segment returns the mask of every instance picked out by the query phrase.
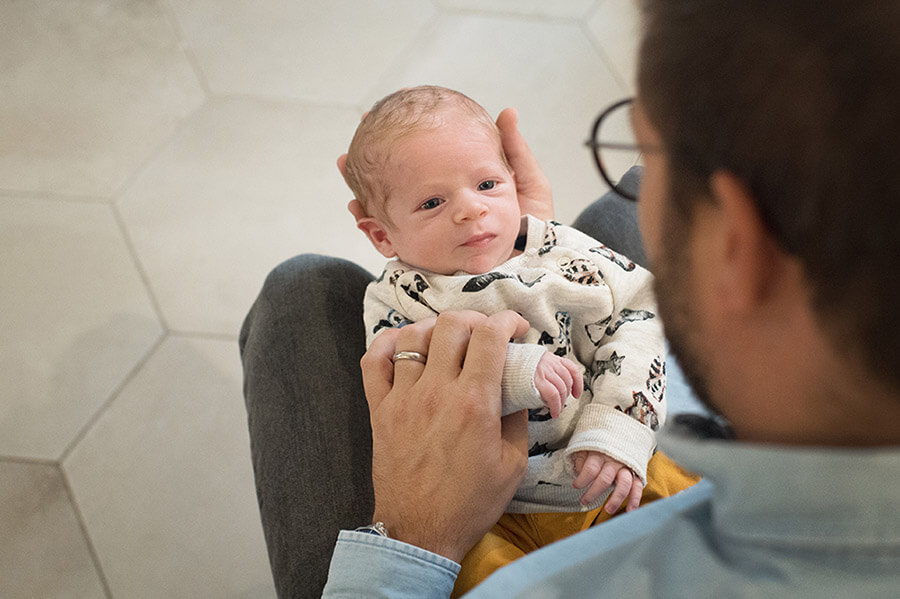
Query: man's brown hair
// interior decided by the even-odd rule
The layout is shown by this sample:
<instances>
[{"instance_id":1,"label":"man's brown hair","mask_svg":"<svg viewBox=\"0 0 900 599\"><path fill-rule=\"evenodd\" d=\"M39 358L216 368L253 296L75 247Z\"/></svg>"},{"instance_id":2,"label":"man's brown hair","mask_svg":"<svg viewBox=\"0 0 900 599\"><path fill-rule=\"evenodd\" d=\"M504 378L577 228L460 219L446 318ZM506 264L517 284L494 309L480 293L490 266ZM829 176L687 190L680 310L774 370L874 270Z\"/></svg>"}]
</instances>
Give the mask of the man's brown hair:
<instances>
[{"instance_id":1,"label":"man's brown hair","mask_svg":"<svg viewBox=\"0 0 900 599\"><path fill-rule=\"evenodd\" d=\"M810 284L817 317L836 347L847 346L867 362L874 375L900 389L900 249L900 66L900 3L882 0L796 0L642 0L645 33L640 52L638 83L645 110L660 133L669 157L673 209L688 219L697 201L711 201L707 183L712 173L723 168L740 178L753 194L762 219L784 249L802 260Z\"/></svg>"}]
</instances>

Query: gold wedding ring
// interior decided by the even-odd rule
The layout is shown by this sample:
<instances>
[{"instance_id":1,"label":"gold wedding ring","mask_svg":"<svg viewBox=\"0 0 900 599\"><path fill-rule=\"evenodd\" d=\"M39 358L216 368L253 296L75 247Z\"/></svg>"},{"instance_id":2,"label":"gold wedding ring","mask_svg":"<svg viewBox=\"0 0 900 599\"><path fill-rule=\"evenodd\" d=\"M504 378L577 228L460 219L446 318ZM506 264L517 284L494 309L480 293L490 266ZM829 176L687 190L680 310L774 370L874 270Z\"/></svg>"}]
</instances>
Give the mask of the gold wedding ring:
<instances>
[{"instance_id":1,"label":"gold wedding ring","mask_svg":"<svg viewBox=\"0 0 900 599\"><path fill-rule=\"evenodd\" d=\"M427 355L418 352L412 351L399 351L392 355L392 362L395 362L399 360L411 360L419 362L425 364L427 359Z\"/></svg>"}]
</instances>

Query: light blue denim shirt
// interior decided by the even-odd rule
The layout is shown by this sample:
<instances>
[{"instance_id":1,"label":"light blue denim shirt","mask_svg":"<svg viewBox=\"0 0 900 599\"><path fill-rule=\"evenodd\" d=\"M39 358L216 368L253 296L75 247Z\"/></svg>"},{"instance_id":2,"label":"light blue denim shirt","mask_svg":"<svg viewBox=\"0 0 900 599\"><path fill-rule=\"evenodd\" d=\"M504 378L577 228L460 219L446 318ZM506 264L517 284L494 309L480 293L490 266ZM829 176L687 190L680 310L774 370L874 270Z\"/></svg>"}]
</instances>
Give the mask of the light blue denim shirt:
<instances>
[{"instance_id":1,"label":"light blue denim shirt","mask_svg":"<svg viewBox=\"0 0 900 599\"><path fill-rule=\"evenodd\" d=\"M660 435L660 447L673 459L706 478L692 488L541 549L501 569L470 593L469 597L487 598L664 597L854 597L900 597L900 447L856 450L767 446L726 441L701 441L670 430ZM324 597L448 597L459 568L454 562L403 543L366 534L344 531L338 538Z\"/></svg>"}]
</instances>

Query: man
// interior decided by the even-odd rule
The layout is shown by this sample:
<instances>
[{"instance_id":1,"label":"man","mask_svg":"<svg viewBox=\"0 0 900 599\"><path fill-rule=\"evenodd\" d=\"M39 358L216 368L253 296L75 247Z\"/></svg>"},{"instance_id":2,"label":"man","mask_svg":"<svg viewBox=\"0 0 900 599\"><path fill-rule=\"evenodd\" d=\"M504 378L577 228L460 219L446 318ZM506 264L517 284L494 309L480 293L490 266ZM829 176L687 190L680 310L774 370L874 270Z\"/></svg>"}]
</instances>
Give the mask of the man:
<instances>
[{"instance_id":1,"label":"man","mask_svg":"<svg viewBox=\"0 0 900 599\"><path fill-rule=\"evenodd\" d=\"M900 271L893 262L900 253L900 152L895 141L900 130L900 4L878 0L806 2L715 0L646 0L643 4L645 35L640 53L638 96L632 106L634 129L646 163L637 208L668 337L695 389L732 427L734 440L700 440L686 431L666 430L659 443L669 456L708 479L689 490L627 514L534 553L502 569L471 593L476 597L703 596L895 596L900 585L900 317ZM499 418L499 382L505 343L525 329L520 317L507 311L489 318L471 313L444 314L435 323L410 325L374 342L362 363L373 439L374 515L389 535L342 531L334 553L325 596L446 597L452 587L459 560L500 515L522 475L527 451L524 415ZM427 363L390 359L397 350L427 354Z\"/></svg>"}]
</instances>

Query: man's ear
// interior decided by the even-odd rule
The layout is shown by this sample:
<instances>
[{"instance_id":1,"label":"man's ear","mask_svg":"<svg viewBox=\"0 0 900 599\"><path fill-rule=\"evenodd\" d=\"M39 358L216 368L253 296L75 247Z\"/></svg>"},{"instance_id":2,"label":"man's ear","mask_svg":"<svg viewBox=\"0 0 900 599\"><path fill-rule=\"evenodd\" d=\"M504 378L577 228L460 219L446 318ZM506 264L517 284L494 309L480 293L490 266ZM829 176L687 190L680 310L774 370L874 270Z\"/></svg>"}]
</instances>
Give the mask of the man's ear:
<instances>
[{"instance_id":1,"label":"man's ear","mask_svg":"<svg viewBox=\"0 0 900 599\"><path fill-rule=\"evenodd\" d=\"M349 202L348 209L355 218L357 227L365 234L373 245L381 254L387 258L392 258L396 255L389 237L388 232L379 219L367 215L358 200L354 199Z\"/></svg>"},{"instance_id":2,"label":"man's ear","mask_svg":"<svg viewBox=\"0 0 900 599\"><path fill-rule=\"evenodd\" d=\"M786 255L764 223L754 198L748 187L732 173L725 171L717 171L710 177L710 187L717 204L719 225L721 229L719 290L722 300L728 308L739 311L751 309L766 301L778 286L786 265Z\"/></svg>"},{"instance_id":3,"label":"man's ear","mask_svg":"<svg viewBox=\"0 0 900 599\"><path fill-rule=\"evenodd\" d=\"M337 166L345 182L347 181L346 176L346 165L348 154L344 153L338 157L337 162Z\"/></svg>"}]
</instances>

